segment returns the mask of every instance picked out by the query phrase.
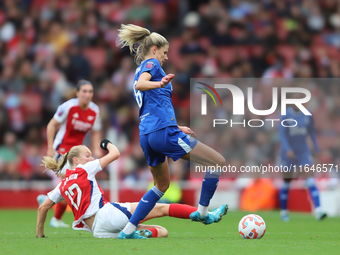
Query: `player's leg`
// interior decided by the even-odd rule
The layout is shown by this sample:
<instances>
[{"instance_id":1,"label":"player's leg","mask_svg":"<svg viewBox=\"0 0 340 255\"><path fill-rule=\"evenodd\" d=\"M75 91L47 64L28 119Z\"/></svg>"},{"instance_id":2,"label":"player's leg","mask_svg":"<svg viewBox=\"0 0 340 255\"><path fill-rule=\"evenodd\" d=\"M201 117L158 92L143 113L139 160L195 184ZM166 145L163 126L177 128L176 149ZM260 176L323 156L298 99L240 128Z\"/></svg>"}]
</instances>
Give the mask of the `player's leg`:
<instances>
[{"instance_id":1,"label":"player's leg","mask_svg":"<svg viewBox=\"0 0 340 255\"><path fill-rule=\"evenodd\" d=\"M288 201L288 195L290 183L292 179L292 173L285 173L284 171L283 176L283 184L279 192L280 211L281 219L282 221L287 222L290 220L287 207ZM294 161L281 155L280 154L278 161L278 165L287 166L289 169L290 165L294 165L295 163Z\"/></svg>"},{"instance_id":2,"label":"player's leg","mask_svg":"<svg viewBox=\"0 0 340 255\"><path fill-rule=\"evenodd\" d=\"M145 221L156 218L168 216L178 218L186 219L190 219L190 214L193 212L197 210L197 208L195 207L184 204L178 204L174 203L172 204L168 204L156 203L155 207L151 210L149 214L145 217L143 221ZM136 209L138 205L138 203L131 203L131 213L133 214Z\"/></svg>"},{"instance_id":3,"label":"player's leg","mask_svg":"<svg viewBox=\"0 0 340 255\"><path fill-rule=\"evenodd\" d=\"M99 238L114 238L118 236L120 232L126 225L131 217L130 208L129 203L119 204L121 203L108 203L101 207L97 212L94 220L92 226L92 230L94 237ZM132 237L129 239L147 239L147 238L136 233L132 233Z\"/></svg>"},{"instance_id":4,"label":"player's leg","mask_svg":"<svg viewBox=\"0 0 340 255\"><path fill-rule=\"evenodd\" d=\"M288 195L290 183L292 179L290 178L283 178L283 185L281 188L279 193L280 209L281 220L285 222L287 222L290 220L289 217L287 208L288 200Z\"/></svg>"},{"instance_id":5,"label":"player's leg","mask_svg":"<svg viewBox=\"0 0 340 255\"><path fill-rule=\"evenodd\" d=\"M170 176L167 158L165 161L155 166L149 166L150 170L153 175L155 186L146 193L142 198L138 204L129 222L121 232L117 239L128 239L135 231L140 221L144 219L150 212L155 206L157 201L162 197L169 186L170 180Z\"/></svg>"},{"instance_id":6,"label":"player's leg","mask_svg":"<svg viewBox=\"0 0 340 255\"><path fill-rule=\"evenodd\" d=\"M166 127L163 131L165 139L159 139L158 137L154 137L153 141L150 145L153 149L171 158L175 161L180 158L193 161L206 166L214 166L218 165L222 167L225 165L225 160L223 156L211 148L197 141L197 140L181 131L178 127ZM197 212L193 212L191 219L194 221L199 221L208 224L219 221L223 215L227 212L227 205L223 205L215 210L214 209L214 214L208 214L208 206L217 186L221 172L212 172L208 171L205 176L202 186L201 196Z\"/></svg>"},{"instance_id":7,"label":"player's leg","mask_svg":"<svg viewBox=\"0 0 340 255\"><path fill-rule=\"evenodd\" d=\"M316 188L315 179L312 177L310 177L306 179L306 185L309 191L309 193L312 199L314 207L314 211L316 219L319 220L326 218L327 214L323 212L321 208L320 203L319 191L317 187Z\"/></svg>"},{"instance_id":8,"label":"player's leg","mask_svg":"<svg viewBox=\"0 0 340 255\"><path fill-rule=\"evenodd\" d=\"M320 204L320 200L319 191L316 185L312 170L304 173L303 172L303 177L307 178L306 179L306 185L309 191L314 207L314 211L316 219L319 220L325 219L327 215L322 210ZM307 164L311 167L313 165L313 161L312 157L309 153L302 156L301 157L299 161L299 165L303 165L303 166Z\"/></svg>"},{"instance_id":9,"label":"player's leg","mask_svg":"<svg viewBox=\"0 0 340 255\"><path fill-rule=\"evenodd\" d=\"M160 237L168 237L168 233L167 229L161 226L157 225L147 225L141 224L138 227L138 231L136 232L143 236L150 238L153 237L153 238Z\"/></svg>"},{"instance_id":10,"label":"player's leg","mask_svg":"<svg viewBox=\"0 0 340 255\"><path fill-rule=\"evenodd\" d=\"M59 228L67 228L71 226L62 221L62 217L64 214L66 210L67 206L67 202L65 200L61 202L59 202L56 206L54 215L52 218L50 222L50 226L52 227ZM62 170L60 174L61 176L65 176L66 170L70 168L69 162L67 161ZM62 179L63 178L59 178L59 183Z\"/></svg>"},{"instance_id":11,"label":"player's leg","mask_svg":"<svg viewBox=\"0 0 340 255\"><path fill-rule=\"evenodd\" d=\"M215 210L214 210L216 217L208 219L208 208L210 201L214 194L216 190L221 172L213 172L207 171L203 180L202 185L201 194L197 212L192 213L192 220L202 222L206 224L219 221L222 215L226 214L228 208L227 205L223 205ZM212 166L216 167L217 165L222 167L226 164L224 157L219 153L208 146L198 141L197 142L196 146L188 153L182 157L183 159L190 160L203 165L208 166Z\"/></svg>"}]
</instances>

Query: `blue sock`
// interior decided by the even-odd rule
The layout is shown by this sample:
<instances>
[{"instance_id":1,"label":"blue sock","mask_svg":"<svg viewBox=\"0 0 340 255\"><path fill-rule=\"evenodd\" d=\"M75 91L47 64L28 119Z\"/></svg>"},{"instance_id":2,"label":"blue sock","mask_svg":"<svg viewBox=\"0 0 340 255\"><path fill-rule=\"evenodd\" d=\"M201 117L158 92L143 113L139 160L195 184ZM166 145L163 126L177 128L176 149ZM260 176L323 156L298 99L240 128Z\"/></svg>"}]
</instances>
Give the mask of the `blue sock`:
<instances>
[{"instance_id":1,"label":"blue sock","mask_svg":"<svg viewBox=\"0 0 340 255\"><path fill-rule=\"evenodd\" d=\"M313 201L314 207L316 208L320 207L320 203L319 192L315 184L315 180L313 178L310 178L306 179L306 184L309 190L311 197Z\"/></svg>"},{"instance_id":2,"label":"blue sock","mask_svg":"<svg viewBox=\"0 0 340 255\"><path fill-rule=\"evenodd\" d=\"M221 174L207 172L205 175L205 176L202 183L202 187L200 199L199 204L203 206L208 206L210 202L210 201L214 194L218 184L219 180L219 175Z\"/></svg>"},{"instance_id":3,"label":"blue sock","mask_svg":"<svg viewBox=\"0 0 340 255\"><path fill-rule=\"evenodd\" d=\"M283 186L280 191L279 198L280 202L280 206L281 210L287 210L288 193L289 186L289 182L284 182Z\"/></svg>"},{"instance_id":4,"label":"blue sock","mask_svg":"<svg viewBox=\"0 0 340 255\"><path fill-rule=\"evenodd\" d=\"M136 226L138 225L140 221L144 219L154 207L156 203L164 194L163 192L162 192L154 186L154 187L147 192L142 198L137 206L137 207L130 220L131 223Z\"/></svg>"}]
</instances>

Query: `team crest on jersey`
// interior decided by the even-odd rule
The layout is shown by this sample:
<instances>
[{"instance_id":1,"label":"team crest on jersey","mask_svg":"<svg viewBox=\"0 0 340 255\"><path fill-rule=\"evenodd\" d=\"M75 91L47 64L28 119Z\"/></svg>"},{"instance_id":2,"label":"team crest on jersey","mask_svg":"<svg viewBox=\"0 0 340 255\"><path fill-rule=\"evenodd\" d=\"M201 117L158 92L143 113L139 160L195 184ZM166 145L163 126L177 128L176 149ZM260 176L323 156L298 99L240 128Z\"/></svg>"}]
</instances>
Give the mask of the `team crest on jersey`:
<instances>
[{"instance_id":1,"label":"team crest on jersey","mask_svg":"<svg viewBox=\"0 0 340 255\"><path fill-rule=\"evenodd\" d=\"M79 118L79 114L76 112L77 113L73 114L73 118Z\"/></svg>"},{"instance_id":2,"label":"team crest on jersey","mask_svg":"<svg viewBox=\"0 0 340 255\"><path fill-rule=\"evenodd\" d=\"M151 62L147 62L145 66L146 68L150 69L154 66L154 62L150 61Z\"/></svg>"},{"instance_id":3,"label":"team crest on jersey","mask_svg":"<svg viewBox=\"0 0 340 255\"><path fill-rule=\"evenodd\" d=\"M61 110L58 112L58 116L61 116L63 114L63 110Z\"/></svg>"},{"instance_id":4,"label":"team crest on jersey","mask_svg":"<svg viewBox=\"0 0 340 255\"><path fill-rule=\"evenodd\" d=\"M92 121L94 118L94 116L89 116L86 118L90 121Z\"/></svg>"}]
</instances>

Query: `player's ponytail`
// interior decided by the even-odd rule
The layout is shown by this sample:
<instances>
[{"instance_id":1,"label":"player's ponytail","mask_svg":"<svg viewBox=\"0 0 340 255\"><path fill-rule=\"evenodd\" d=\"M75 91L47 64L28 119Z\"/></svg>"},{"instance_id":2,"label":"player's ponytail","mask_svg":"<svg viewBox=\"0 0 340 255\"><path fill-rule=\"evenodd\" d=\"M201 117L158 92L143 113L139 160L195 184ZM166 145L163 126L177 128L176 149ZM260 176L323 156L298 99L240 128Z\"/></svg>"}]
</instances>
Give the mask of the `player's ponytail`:
<instances>
[{"instance_id":1,"label":"player's ponytail","mask_svg":"<svg viewBox=\"0 0 340 255\"><path fill-rule=\"evenodd\" d=\"M85 145L79 145L71 148L69 152L61 155L61 158L57 158L55 155L53 158L48 156L44 156L42 162L42 166L46 166L44 167L46 168L44 172L49 169L56 173L57 176L60 176L61 172L67 161L67 159L72 169L74 167L73 158L75 157L79 157L80 153L80 148Z\"/></svg>"},{"instance_id":2,"label":"player's ponytail","mask_svg":"<svg viewBox=\"0 0 340 255\"><path fill-rule=\"evenodd\" d=\"M168 44L168 41L161 35L157 33L153 32L152 33L147 29L136 25L130 24L126 25L122 24L120 29L118 29L119 44L122 47L129 46L131 53L135 53L135 63L140 64L144 59L144 58L148 53L151 47L156 46L160 48Z\"/></svg>"},{"instance_id":3,"label":"player's ponytail","mask_svg":"<svg viewBox=\"0 0 340 255\"><path fill-rule=\"evenodd\" d=\"M45 168L44 172L48 169L52 170L58 176L60 176L60 173L65 164L66 164L69 152L61 156L61 159L57 159L57 158L55 155L53 158L49 156L44 156L42 162L43 163L42 166L45 166L46 170Z\"/></svg>"}]
</instances>

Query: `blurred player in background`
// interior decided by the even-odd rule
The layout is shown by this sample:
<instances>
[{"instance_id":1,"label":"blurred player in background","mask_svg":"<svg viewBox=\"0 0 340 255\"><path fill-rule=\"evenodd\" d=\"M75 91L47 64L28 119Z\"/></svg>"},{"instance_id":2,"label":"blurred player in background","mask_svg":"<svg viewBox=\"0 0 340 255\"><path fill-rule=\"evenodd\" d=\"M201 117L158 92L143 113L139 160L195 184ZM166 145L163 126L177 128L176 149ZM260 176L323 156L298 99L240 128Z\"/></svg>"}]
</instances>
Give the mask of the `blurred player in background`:
<instances>
[{"instance_id":1,"label":"blurred player in background","mask_svg":"<svg viewBox=\"0 0 340 255\"><path fill-rule=\"evenodd\" d=\"M37 221L37 237L44 237L44 225L48 210L55 204L65 199L67 203L72 209L75 219L72 227L76 230L84 230L92 232L95 238L112 238L117 237L119 233L126 225L137 207L138 203L110 203L104 198L104 194L95 177L95 175L121 155L118 150L109 140L103 139L100 144L101 149L108 150L109 153L100 159L94 159L91 152L86 146L82 145L72 147L68 153L64 154L60 160L47 156L43 158L43 163L46 168L51 170L58 175L62 172L67 162L69 166L65 173L65 178L57 186L54 190L48 193L48 196L38 210ZM145 218L145 220L166 216L189 219L191 213L198 209L191 206L179 204L157 204ZM135 232L135 239L144 239L147 237L168 237L168 231L163 227L155 225L138 225L138 231Z\"/></svg>"},{"instance_id":2,"label":"blurred player in background","mask_svg":"<svg viewBox=\"0 0 340 255\"><path fill-rule=\"evenodd\" d=\"M47 126L47 155L52 157L56 154L57 159L61 154L65 154L74 146L83 144L83 140L87 132L91 130L91 135L93 148L96 148L95 144L99 143L101 139L101 122L99 114L99 107L91 101L94 93L92 82L85 80L80 80L76 86L76 98L71 99L59 106L54 116ZM57 204L54 216L50 222L50 226L58 228L63 227L69 227L69 225L63 222L61 219L66 209L67 205L64 201ZM40 205L46 198L46 195L39 195L37 199ZM54 175L52 177L58 184L62 179ZM95 149L94 154L99 157L101 154L100 150ZM61 177L69 166L69 165L67 163L61 173ZM57 131L59 126L59 131Z\"/></svg>"},{"instance_id":3,"label":"blurred player in background","mask_svg":"<svg viewBox=\"0 0 340 255\"><path fill-rule=\"evenodd\" d=\"M293 166L304 166L307 164L311 168L313 164L313 160L310 149L307 143L307 137L310 136L314 145L314 151L319 153L319 148L316 139L316 134L313 116L311 115L306 115L295 105L287 108L287 113L285 116L281 116L281 121L284 119L294 119L298 124L294 127L287 127L279 126L279 133L281 145L279 153L279 164L292 169ZM302 173L306 179L306 186L307 186L314 205L315 214L316 220L323 220L327 215L321 210L319 192L316 186L314 177L312 177L313 173L310 171ZM290 221L287 208L288 192L290 181L295 177L293 170L289 173L284 173L284 181L283 186L280 191L280 197L281 219L286 222ZM290 125L295 125L294 121L290 121Z\"/></svg>"},{"instance_id":4,"label":"blurred player in background","mask_svg":"<svg viewBox=\"0 0 340 255\"><path fill-rule=\"evenodd\" d=\"M136 51L136 61L139 65L135 73L135 77L133 86L135 98L139 107L139 112L140 122L139 126L140 136L140 144L142 148L154 180L154 186L144 195L129 222L117 238L124 239L134 238L134 233L140 221L144 219L167 190L170 182L170 177L167 157L171 157L175 161L181 158L193 161L206 166L225 166L225 160L222 155L206 145L198 141L189 135L194 135L190 128L179 126L178 127L171 99L173 89L171 84L174 74L166 74L161 67L168 58L169 43L163 36L155 32L151 33L147 29L134 25L130 24L122 26L118 34L121 46L129 46L131 53ZM219 221L227 210L227 204L218 208L212 213L208 213L208 206L218 184L220 173L213 173L207 172L203 181L201 195L197 211L191 214L191 219L206 224ZM135 44L139 44L138 48L134 49Z\"/></svg>"}]
</instances>

